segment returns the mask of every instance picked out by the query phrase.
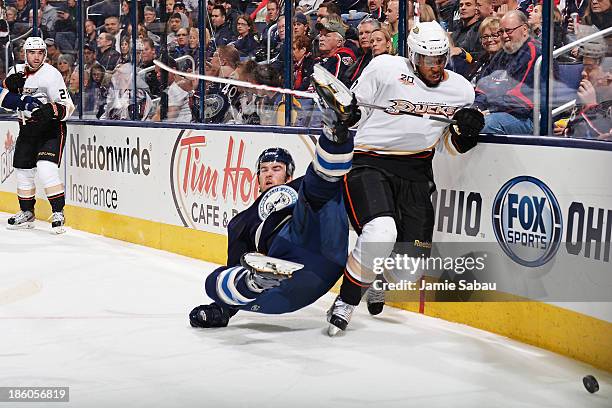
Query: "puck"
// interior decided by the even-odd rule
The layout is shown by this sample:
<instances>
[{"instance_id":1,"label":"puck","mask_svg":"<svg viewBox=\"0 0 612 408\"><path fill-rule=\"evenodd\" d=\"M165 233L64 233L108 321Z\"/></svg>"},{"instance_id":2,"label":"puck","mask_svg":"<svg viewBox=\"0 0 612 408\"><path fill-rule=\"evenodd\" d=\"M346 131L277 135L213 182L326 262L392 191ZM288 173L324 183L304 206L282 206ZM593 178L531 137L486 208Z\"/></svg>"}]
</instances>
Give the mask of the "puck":
<instances>
[{"instance_id":1,"label":"puck","mask_svg":"<svg viewBox=\"0 0 612 408\"><path fill-rule=\"evenodd\" d=\"M597 381L594 376L590 375L586 375L588 376L583 377L582 381L584 386L590 394L591 393L596 393L599 389L599 385Z\"/></svg>"}]
</instances>

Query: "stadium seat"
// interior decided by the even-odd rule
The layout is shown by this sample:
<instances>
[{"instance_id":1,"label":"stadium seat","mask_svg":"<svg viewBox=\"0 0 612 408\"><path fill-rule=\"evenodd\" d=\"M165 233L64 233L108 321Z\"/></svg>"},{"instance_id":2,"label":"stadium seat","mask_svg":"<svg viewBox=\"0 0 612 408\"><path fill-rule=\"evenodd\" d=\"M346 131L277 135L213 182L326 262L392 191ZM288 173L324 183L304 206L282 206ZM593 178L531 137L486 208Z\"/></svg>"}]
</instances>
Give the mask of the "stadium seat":
<instances>
[{"instance_id":1,"label":"stadium seat","mask_svg":"<svg viewBox=\"0 0 612 408\"><path fill-rule=\"evenodd\" d=\"M575 63L573 64L559 64L559 76L562 82L566 84L570 88L574 89L578 89L579 84L581 80L582 73L583 67L582 63Z\"/></svg>"}]
</instances>

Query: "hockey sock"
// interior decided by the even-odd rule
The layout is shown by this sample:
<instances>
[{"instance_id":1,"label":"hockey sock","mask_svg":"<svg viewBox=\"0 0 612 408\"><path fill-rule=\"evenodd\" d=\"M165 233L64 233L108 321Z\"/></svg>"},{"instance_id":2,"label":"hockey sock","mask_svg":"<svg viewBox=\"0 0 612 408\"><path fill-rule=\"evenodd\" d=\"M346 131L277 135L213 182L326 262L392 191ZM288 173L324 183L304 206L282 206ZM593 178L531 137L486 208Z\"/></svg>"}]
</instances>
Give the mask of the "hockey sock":
<instances>
[{"instance_id":1,"label":"hockey sock","mask_svg":"<svg viewBox=\"0 0 612 408\"><path fill-rule=\"evenodd\" d=\"M22 195L18 196L18 197L20 209L22 211L29 211L34 212L35 202L36 202L35 197L34 195L30 196L20 196Z\"/></svg>"},{"instance_id":2,"label":"hockey sock","mask_svg":"<svg viewBox=\"0 0 612 408\"><path fill-rule=\"evenodd\" d=\"M47 197L50 203L53 212L62 212L65 205L65 195L63 191L62 192L51 195Z\"/></svg>"},{"instance_id":3,"label":"hockey sock","mask_svg":"<svg viewBox=\"0 0 612 408\"><path fill-rule=\"evenodd\" d=\"M207 277L205 287L208 296L224 308L239 307L252 302L262 292L255 288L247 284L247 276L249 271L239 265L234 267L220 267Z\"/></svg>"},{"instance_id":4,"label":"hockey sock","mask_svg":"<svg viewBox=\"0 0 612 408\"><path fill-rule=\"evenodd\" d=\"M363 295L367 290L372 283L368 283L362 282L356 279L345 269L343 279L340 290L340 296L344 302L354 306L358 305Z\"/></svg>"},{"instance_id":5,"label":"hockey sock","mask_svg":"<svg viewBox=\"0 0 612 408\"><path fill-rule=\"evenodd\" d=\"M316 156L313 162L314 167L318 174L320 174L328 178L341 177L350 171L352 165L353 149L353 137L349 138L343 143L336 143L331 141L325 137L320 137L316 147Z\"/></svg>"}]
</instances>

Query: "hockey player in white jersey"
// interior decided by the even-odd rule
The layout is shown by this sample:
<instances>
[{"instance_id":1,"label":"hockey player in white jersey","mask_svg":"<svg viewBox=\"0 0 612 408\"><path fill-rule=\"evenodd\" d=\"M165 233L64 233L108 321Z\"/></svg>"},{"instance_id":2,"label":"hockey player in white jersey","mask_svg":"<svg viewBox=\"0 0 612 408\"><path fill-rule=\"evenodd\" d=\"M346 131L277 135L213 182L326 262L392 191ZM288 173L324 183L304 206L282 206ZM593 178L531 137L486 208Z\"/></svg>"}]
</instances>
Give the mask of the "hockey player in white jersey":
<instances>
[{"instance_id":1,"label":"hockey player in white jersey","mask_svg":"<svg viewBox=\"0 0 612 408\"><path fill-rule=\"evenodd\" d=\"M4 85L9 91L34 96L43 104L32 111L20 111L20 129L15 148L13 165L15 169L18 184L17 189L20 211L8 220L8 229L31 228L34 220L35 190L35 177L37 173L52 208L51 226L55 233L64 233L64 218L63 209L65 204L64 186L59 176L59 168L66 137L66 120L75 109L60 72L52 66L44 62L47 55L46 43L39 37L29 37L24 44L25 64L18 64L5 80Z\"/></svg>"},{"instance_id":2,"label":"hockey player in white jersey","mask_svg":"<svg viewBox=\"0 0 612 408\"><path fill-rule=\"evenodd\" d=\"M475 95L472 86L462 77L445 69L449 56L449 44L447 33L435 22L417 23L408 36L409 58L381 54L373 59L351 89L356 98L332 126L334 132L343 131L359 122L356 135L353 168L345 178L345 202L350 221L359 236L347 262L339 295L328 312L329 334L333 335L346 328L355 307L376 278L372 263L374 258L387 258L394 250L414 257L429 256L433 232L434 212L430 197L435 190L432 167L434 152L445 152L451 155L467 152L477 144L477 137L484 124L482 113L469 107L473 103ZM368 306L372 314L380 313L384 304L384 294L371 291L372 295ZM454 125L408 115L412 113L442 116L457 121ZM358 107L356 102L391 107L385 111Z\"/></svg>"}]
</instances>

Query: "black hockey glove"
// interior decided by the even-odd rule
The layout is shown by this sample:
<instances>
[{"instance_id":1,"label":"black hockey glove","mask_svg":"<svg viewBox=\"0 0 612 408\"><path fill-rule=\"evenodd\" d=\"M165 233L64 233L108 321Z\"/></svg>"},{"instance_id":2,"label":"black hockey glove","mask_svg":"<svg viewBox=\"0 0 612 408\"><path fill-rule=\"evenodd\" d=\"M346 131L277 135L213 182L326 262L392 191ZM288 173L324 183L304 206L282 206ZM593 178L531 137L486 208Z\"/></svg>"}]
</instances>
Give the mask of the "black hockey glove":
<instances>
[{"instance_id":1,"label":"black hockey glove","mask_svg":"<svg viewBox=\"0 0 612 408\"><path fill-rule=\"evenodd\" d=\"M472 108L462 108L456 112L453 118L458 124L450 126L452 142L458 152L465 153L477 145L478 141L478 137L480 132L484 126L484 115L479 111Z\"/></svg>"},{"instance_id":2,"label":"black hockey glove","mask_svg":"<svg viewBox=\"0 0 612 408\"><path fill-rule=\"evenodd\" d=\"M45 123L54 120L60 120L64 118L65 112L65 108L63 105L54 103L46 103L39 108L32 112L31 118L36 122Z\"/></svg>"},{"instance_id":3,"label":"black hockey glove","mask_svg":"<svg viewBox=\"0 0 612 408\"><path fill-rule=\"evenodd\" d=\"M327 138L336 143L343 143L349 138L349 128L355 125L361 119L361 113L354 95L350 106L345 107L346 116L338 114L334 109L322 107L321 108L323 115L324 134Z\"/></svg>"},{"instance_id":4,"label":"black hockey glove","mask_svg":"<svg viewBox=\"0 0 612 408\"><path fill-rule=\"evenodd\" d=\"M453 118L457 123L458 130L461 135L473 137L477 137L480 132L483 128L485 123L484 119L484 115L478 110L473 108L460 108L455 114Z\"/></svg>"},{"instance_id":5,"label":"black hockey glove","mask_svg":"<svg viewBox=\"0 0 612 408\"><path fill-rule=\"evenodd\" d=\"M3 86L11 92L20 94L23 90L25 83L25 79L22 73L15 73L6 77L4 81Z\"/></svg>"}]
</instances>

